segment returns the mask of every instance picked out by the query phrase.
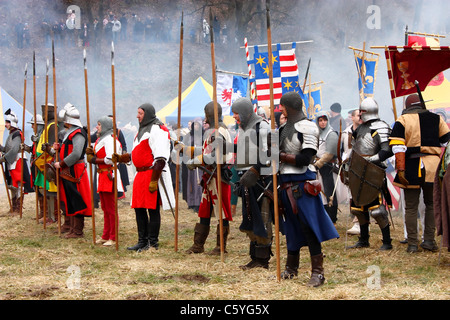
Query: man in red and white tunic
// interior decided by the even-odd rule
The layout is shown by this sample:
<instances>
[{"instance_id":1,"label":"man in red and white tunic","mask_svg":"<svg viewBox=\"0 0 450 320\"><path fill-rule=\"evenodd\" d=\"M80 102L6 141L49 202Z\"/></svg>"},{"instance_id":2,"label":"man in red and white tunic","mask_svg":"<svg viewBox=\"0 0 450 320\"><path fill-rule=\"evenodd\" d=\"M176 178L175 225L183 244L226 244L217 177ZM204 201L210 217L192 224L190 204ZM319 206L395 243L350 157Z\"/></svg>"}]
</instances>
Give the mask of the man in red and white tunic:
<instances>
[{"instance_id":1,"label":"man in red and white tunic","mask_svg":"<svg viewBox=\"0 0 450 320\"><path fill-rule=\"evenodd\" d=\"M156 113L153 105L146 103L138 108L137 116L139 123L139 129L133 143L133 147L131 155L132 162L136 169L136 173L133 183L133 190L131 202L131 207L135 209L138 235L138 244L127 248L138 252L152 248L158 249L159 234L161 221L160 210L160 204L164 211L174 207L175 199L170 171L167 163L170 157L170 137L169 132L165 125L156 117Z\"/></svg>"},{"instance_id":2,"label":"man in red and white tunic","mask_svg":"<svg viewBox=\"0 0 450 320\"><path fill-rule=\"evenodd\" d=\"M12 213L16 214L20 212L21 200L20 198L21 194L20 189L22 185L21 181L23 181L24 192L25 193L33 192L33 188L31 184L30 174L28 168L26 156L22 159L20 148L22 141L23 134L18 125L18 119L14 112L9 109L5 112L5 128L10 131L4 147L0 143L0 166L4 161L5 163L6 170L4 170L8 189L11 191ZM22 160L23 162L23 180L22 180Z\"/></svg>"},{"instance_id":3,"label":"man in red and white tunic","mask_svg":"<svg viewBox=\"0 0 450 320\"><path fill-rule=\"evenodd\" d=\"M205 121L209 126L210 129L205 132L205 137L203 145L202 154L188 161L187 166L191 171L199 166L205 166L211 173L214 172L212 176L205 172L202 177L203 193L198 215L201 221L195 225L194 232L194 244L185 252L190 253L200 253L204 252L204 245L209 234L210 230L211 218L214 216L219 219L221 215L219 210L223 209L224 216L223 219L223 228L224 250L226 253L226 243L229 232L229 221L232 221L231 206L231 186L221 180L222 196L222 208L218 208L218 183L215 171L216 165L216 154L215 156L216 146L215 139L216 135L214 117L214 103L210 102L205 107ZM223 149L224 153L222 160L223 169L227 163L231 163L233 157L233 153L226 153L226 149L225 145L232 144L232 140L229 132L226 126L221 120L222 114L222 108L218 103L218 116L219 118L218 131L219 136L224 145ZM217 229L216 247L209 253L213 255L220 255L220 229L218 224Z\"/></svg>"},{"instance_id":4,"label":"man in red and white tunic","mask_svg":"<svg viewBox=\"0 0 450 320\"><path fill-rule=\"evenodd\" d=\"M84 217L92 217L91 194L90 185L84 158L87 146L87 133L81 124L79 111L71 104L67 103L64 108L59 113L59 118L63 120L66 131L62 141L59 156L59 161L54 163L54 167L60 170L60 198L64 205L65 216L69 218L70 229L64 238L79 238L84 236Z\"/></svg>"},{"instance_id":5,"label":"man in red and white tunic","mask_svg":"<svg viewBox=\"0 0 450 320\"><path fill-rule=\"evenodd\" d=\"M86 153L88 162L97 165L97 190L100 197L101 207L104 213L104 224L102 237L95 242L104 246L111 246L115 245L116 237L116 221L115 212L116 206L114 186L114 163L112 159L114 153L118 154L122 154L122 146L116 136L116 147L114 152L113 122L111 118L107 116L103 116L98 121L96 126L98 139L96 141L94 147L88 147ZM123 187L119 170L116 170L117 174L117 192L123 192Z\"/></svg>"}]
</instances>

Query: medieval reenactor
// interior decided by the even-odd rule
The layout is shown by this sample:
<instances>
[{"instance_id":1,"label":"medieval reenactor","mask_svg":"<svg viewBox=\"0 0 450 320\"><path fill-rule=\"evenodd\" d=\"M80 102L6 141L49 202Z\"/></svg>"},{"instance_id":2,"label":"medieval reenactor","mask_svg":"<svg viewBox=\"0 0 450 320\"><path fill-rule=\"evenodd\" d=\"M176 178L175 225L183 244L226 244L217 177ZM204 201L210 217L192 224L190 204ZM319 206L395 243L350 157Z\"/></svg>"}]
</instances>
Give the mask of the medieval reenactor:
<instances>
[{"instance_id":1,"label":"medieval reenactor","mask_svg":"<svg viewBox=\"0 0 450 320\"><path fill-rule=\"evenodd\" d=\"M216 151L221 149L213 147L222 142L223 148L224 163L229 163L232 156L232 152L226 153L226 145L232 142L231 137L226 126L222 121L222 109L219 103L217 105L219 122L217 135L221 142L215 142L216 137L214 113L214 103L210 102L204 107L205 117L205 122L209 125L209 129L205 132L205 137L201 154L191 159L187 163L188 169L193 170L196 168L205 168L206 170L202 176L203 195L198 214L201 221L194 226L194 243L185 253L200 253L204 252L204 246L210 231L211 218L214 216L218 219L222 216L220 210L223 210L223 235L224 251L226 254L226 244L229 233L229 222L232 221L231 208L231 189L230 185L223 181L217 181L216 168ZM220 220L217 229L217 238L216 247L209 253L215 255L221 255L220 240ZM222 209L218 205L218 183L221 183L222 193ZM222 171L226 171L227 167L221 167ZM226 179L224 174L222 172L222 176Z\"/></svg>"},{"instance_id":2,"label":"medieval reenactor","mask_svg":"<svg viewBox=\"0 0 450 320\"><path fill-rule=\"evenodd\" d=\"M314 164L318 171L322 182L325 199L323 200L325 208L333 223L336 223L337 219L338 204L337 197L334 196L330 204L330 200L333 195L335 187L335 177L333 173L337 156L338 133L331 127L327 111L323 111L316 114L316 123L319 129L319 145Z\"/></svg>"},{"instance_id":3,"label":"medieval reenactor","mask_svg":"<svg viewBox=\"0 0 450 320\"><path fill-rule=\"evenodd\" d=\"M261 168L266 166L259 157L259 152L268 152L270 127L269 123L254 111L254 107L249 99L239 98L232 105L233 116L240 127L236 144L236 158L234 167L240 179L239 184L238 193L242 200L242 222L240 226L240 231L245 232L250 240L250 250L249 250L251 261L247 264L240 267L245 270L257 267L268 268L272 253L271 249L273 234L272 230L273 214L270 197L267 193L272 191L271 185L272 181L271 169L267 174L261 174Z\"/></svg>"},{"instance_id":4,"label":"medieval reenactor","mask_svg":"<svg viewBox=\"0 0 450 320\"><path fill-rule=\"evenodd\" d=\"M5 173L8 189L10 190L11 196L12 212L16 214L20 213L21 199L21 193L20 188L23 187L25 195L26 194L34 191L31 184L29 171L26 156L22 159L21 152L22 136L23 134L18 125L18 119L14 112L9 109L5 112L5 128L10 131L4 147L0 143L0 151L2 155L0 157L0 164L5 163ZM22 178L22 162L23 160L23 181Z\"/></svg>"},{"instance_id":5,"label":"medieval reenactor","mask_svg":"<svg viewBox=\"0 0 450 320\"><path fill-rule=\"evenodd\" d=\"M279 180L281 192L280 197L283 208L284 207L281 226L286 236L287 254L286 268L280 276L284 279L290 279L298 275L300 252L301 247L308 246L311 260L312 272L308 285L314 287L322 285L325 281L323 263L322 242L339 237L334 225L324 208L320 195L320 186L315 168L312 163L318 150L319 131L316 125L305 116L302 107L303 103L299 94L295 92L289 92L282 96L280 103L280 110L287 118L286 123L280 127L280 159Z\"/></svg>"},{"instance_id":6,"label":"medieval reenactor","mask_svg":"<svg viewBox=\"0 0 450 320\"><path fill-rule=\"evenodd\" d=\"M390 144L395 155L395 161L397 173L393 184L403 189L405 198L405 220L408 245L407 252L418 252L417 218L420 195L422 190L425 205L424 218L424 228L423 241L420 245L424 250L437 251L438 247L435 241L435 224L433 202L433 184L440 161L441 149L448 141L450 137L450 132L448 126L440 116L427 110L423 102L421 102L418 94L414 94L407 97L405 104L406 108L395 123L390 138Z\"/></svg>"},{"instance_id":7,"label":"medieval reenactor","mask_svg":"<svg viewBox=\"0 0 450 320\"><path fill-rule=\"evenodd\" d=\"M28 123L34 126L36 122L36 133L31 136L32 145L30 147L24 143L21 146L25 152L31 153L30 166L31 181L36 188L35 182L38 170L35 164L36 158L37 158L36 153L37 146L41 135L43 131L45 123L41 115L36 113L36 121L35 121L33 116ZM38 202L39 208L38 215L38 219L41 219L43 216L43 195L37 189L34 191L38 192Z\"/></svg>"},{"instance_id":8,"label":"medieval reenactor","mask_svg":"<svg viewBox=\"0 0 450 320\"><path fill-rule=\"evenodd\" d=\"M351 203L351 213L357 217L360 225L360 234L358 242L354 245L348 248L362 248L370 246L369 239L369 225L371 216L377 222L382 234L382 245L379 250L388 250L392 249L390 230L389 216L386 205L391 206L392 202L391 196L387 187L386 175L385 170L387 166L385 160L393 155L389 147L389 138L391 130L388 124L379 118L378 111L379 110L377 102L372 98L366 98L361 102L360 109L360 117L362 122L354 132L354 143L350 157L349 172L348 171L349 183L349 188L352 196Z\"/></svg>"},{"instance_id":9,"label":"medieval reenactor","mask_svg":"<svg viewBox=\"0 0 450 320\"><path fill-rule=\"evenodd\" d=\"M84 158L87 146L87 133L80 120L80 113L72 104L67 103L63 109L59 112L58 117L63 120L66 131L61 143L58 161L54 163L54 167L60 170L59 176L60 178L60 198L63 203L65 214L70 226L70 230L65 236L65 238L79 238L84 236L84 223L85 217L92 217L91 194L89 179Z\"/></svg>"},{"instance_id":10,"label":"medieval reenactor","mask_svg":"<svg viewBox=\"0 0 450 320\"><path fill-rule=\"evenodd\" d=\"M132 163L136 168L136 174L134 178L131 206L135 211L138 235L138 243L126 249L139 252L152 248L159 249L159 235L161 223L160 206L162 202L163 210L172 209L175 202L171 176L168 167L168 161L170 157L170 138L168 129L156 116L155 108L149 103L145 103L138 108L137 115L139 123L139 130L134 140L131 156ZM121 163L125 163L129 161L129 154L123 154L121 155L117 154L117 161Z\"/></svg>"},{"instance_id":11,"label":"medieval reenactor","mask_svg":"<svg viewBox=\"0 0 450 320\"><path fill-rule=\"evenodd\" d=\"M47 219L46 223L55 223L58 217L57 208L57 186L55 181L50 181L44 177L45 162L50 163L56 161L54 158L55 154L50 154L50 152L54 143L58 143L58 137L55 137L55 125L57 125L54 112L55 108L53 104L41 105L42 110L44 125L46 120L47 126L40 132L36 146L36 159L34 163L37 169L35 181L34 180L35 185L39 187L40 199L43 199L44 193L44 180L45 182L45 191L47 207L46 211L47 213ZM47 120L45 117L45 111L47 107Z\"/></svg>"},{"instance_id":12,"label":"medieval reenactor","mask_svg":"<svg viewBox=\"0 0 450 320\"><path fill-rule=\"evenodd\" d=\"M89 146L86 150L87 161L97 166L97 173L96 180L98 181L97 188L100 198L101 207L104 213L104 223L102 236L95 242L104 246L115 246L116 242L116 224L115 209L114 172L114 163L112 159L114 153L122 154L122 150L120 142L116 140L116 150L114 150L113 124L111 117L103 116L98 120L96 128L97 130L97 139L93 148ZM117 192L123 192L123 188L120 176L120 171L117 171Z\"/></svg>"}]
</instances>

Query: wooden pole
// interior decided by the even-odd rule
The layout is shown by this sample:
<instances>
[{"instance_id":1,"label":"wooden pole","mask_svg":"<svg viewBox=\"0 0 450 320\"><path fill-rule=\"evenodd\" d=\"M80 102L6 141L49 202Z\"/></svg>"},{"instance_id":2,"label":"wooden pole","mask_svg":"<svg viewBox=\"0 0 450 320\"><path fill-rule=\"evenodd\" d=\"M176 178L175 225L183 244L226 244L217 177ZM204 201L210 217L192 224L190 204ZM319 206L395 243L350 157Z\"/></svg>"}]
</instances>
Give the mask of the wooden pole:
<instances>
[{"instance_id":1,"label":"wooden pole","mask_svg":"<svg viewBox=\"0 0 450 320\"><path fill-rule=\"evenodd\" d=\"M48 142L48 128L47 130L48 122L48 95L49 77L48 72L49 74L49 61L47 58L46 69L46 78L45 99L45 103L44 132L43 130L44 138L45 142ZM44 168L43 173L44 177L43 190L44 195L43 196L43 226L45 230L46 228L47 210L47 178L45 167L46 162L47 164L47 154L44 150L43 152L44 162Z\"/></svg>"},{"instance_id":2,"label":"wooden pole","mask_svg":"<svg viewBox=\"0 0 450 320\"><path fill-rule=\"evenodd\" d=\"M392 96L392 92L394 91L394 84L393 79L392 66L389 54L389 50L387 46L385 48L386 55L387 69L388 69L389 83L391 92L391 98L393 107L394 121L398 120L397 119L397 115L395 98L396 97Z\"/></svg>"},{"instance_id":3,"label":"wooden pole","mask_svg":"<svg viewBox=\"0 0 450 320\"><path fill-rule=\"evenodd\" d=\"M210 8L209 16L210 24L210 40L212 69L213 95L214 112L215 132L216 141L218 141L219 133L219 120L218 115L217 92L216 70L215 57L214 35L214 31L212 27L213 23L212 13ZM216 175L218 198L219 217L220 251L221 261L224 262L224 246L223 227L223 223L222 216L223 218L222 197L222 186L221 169L221 165L222 155L216 149ZM220 148L217 149L221 150Z\"/></svg>"},{"instance_id":4,"label":"wooden pole","mask_svg":"<svg viewBox=\"0 0 450 320\"><path fill-rule=\"evenodd\" d=\"M87 123L87 132L88 146L91 146L92 140L91 142L90 123L89 100L88 85L87 62L86 51L85 47L83 51L84 64L84 68L85 90L86 105ZM93 244L95 244L96 240L95 216L94 196L93 177L93 172L92 163L89 163L90 186L91 192L91 196L92 218L92 222Z\"/></svg>"},{"instance_id":5,"label":"wooden pole","mask_svg":"<svg viewBox=\"0 0 450 320\"><path fill-rule=\"evenodd\" d=\"M273 72L272 50L271 37L270 14L270 0L266 0L266 9L267 31L269 69L270 96L270 104L271 126L272 132L276 131L275 130L275 120L274 107ZM277 281L280 282L281 278L280 253L279 223L278 206L278 195L277 188L278 184L277 179L277 164L275 160L272 160L273 176L273 186L274 190L273 194L274 200L274 209L275 231L276 252L277 270Z\"/></svg>"},{"instance_id":6,"label":"wooden pole","mask_svg":"<svg viewBox=\"0 0 450 320\"><path fill-rule=\"evenodd\" d=\"M181 117L182 83L182 70L183 56L184 34L183 15L183 11L182 14L180 28L180 42L179 65L179 71L178 94L178 111L177 136L177 140L179 140L181 134L180 130L181 126ZM174 248L176 253L178 250L178 228L179 206L179 187L180 165L180 153L177 153L176 170L175 200L175 243ZM167 200L170 201L170 199Z\"/></svg>"},{"instance_id":7,"label":"wooden pole","mask_svg":"<svg viewBox=\"0 0 450 320\"><path fill-rule=\"evenodd\" d=\"M24 190L24 158L24 150L22 147L21 156L21 170L20 191L20 207L19 211L20 215L20 218L22 218ZM22 126L22 145L25 141L25 119L26 101L26 97L27 75L27 70L28 64L25 65L24 78L24 88L23 105Z\"/></svg>"},{"instance_id":8,"label":"wooden pole","mask_svg":"<svg viewBox=\"0 0 450 320\"><path fill-rule=\"evenodd\" d=\"M58 117L57 106L56 83L56 65L55 54L54 39L52 39L52 56L53 78L53 87L54 109L54 129L55 143L59 143L58 134ZM57 191L56 200L56 204L55 208L57 212L58 234L61 237L61 225L60 202L60 193L59 186L60 188L59 174L59 170L56 170L56 179L55 183ZM54 156L55 161L59 161L59 148L56 148L55 151L55 158Z\"/></svg>"},{"instance_id":9,"label":"wooden pole","mask_svg":"<svg viewBox=\"0 0 450 320\"><path fill-rule=\"evenodd\" d=\"M113 126L113 149L116 153L116 138L117 134L116 119L115 93L115 76L114 53L114 42L112 42L111 47L111 68L112 90L112 104ZM118 209L117 180L117 163L114 163L114 192L115 214L115 222L116 244L116 252L119 248L118 219Z\"/></svg>"},{"instance_id":10,"label":"wooden pole","mask_svg":"<svg viewBox=\"0 0 450 320\"><path fill-rule=\"evenodd\" d=\"M34 119L33 130L35 137L37 134L37 121L36 116L37 118L36 105L36 78L35 57L35 51L33 51L33 99L34 107L33 111L34 111L33 115ZM35 204L36 222L38 225L39 221L39 188L36 184L35 187ZM36 157L37 146L37 142L36 141L33 145L35 153L34 152L34 157ZM38 176L37 175L37 168L38 167L34 166L34 173L35 173L34 177Z\"/></svg>"}]
</instances>

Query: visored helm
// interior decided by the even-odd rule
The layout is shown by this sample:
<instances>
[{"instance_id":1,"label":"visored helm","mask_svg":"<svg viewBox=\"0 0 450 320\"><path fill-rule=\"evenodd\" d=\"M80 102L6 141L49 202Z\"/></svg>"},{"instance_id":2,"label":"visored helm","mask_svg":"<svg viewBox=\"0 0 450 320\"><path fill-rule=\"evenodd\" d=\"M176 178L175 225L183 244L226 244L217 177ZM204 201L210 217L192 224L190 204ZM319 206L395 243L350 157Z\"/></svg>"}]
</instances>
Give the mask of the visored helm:
<instances>
[{"instance_id":1,"label":"visored helm","mask_svg":"<svg viewBox=\"0 0 450 320\"><path fill-rule=\"evenodd\" d=\"M371 120L375 120L380 118L378 112L379 110L377 102L372 98L368 98L364 99L361 103L359 110L360 110L360 115L361 119L363 122L367 122Z\"/></svg>"}]
</instances>

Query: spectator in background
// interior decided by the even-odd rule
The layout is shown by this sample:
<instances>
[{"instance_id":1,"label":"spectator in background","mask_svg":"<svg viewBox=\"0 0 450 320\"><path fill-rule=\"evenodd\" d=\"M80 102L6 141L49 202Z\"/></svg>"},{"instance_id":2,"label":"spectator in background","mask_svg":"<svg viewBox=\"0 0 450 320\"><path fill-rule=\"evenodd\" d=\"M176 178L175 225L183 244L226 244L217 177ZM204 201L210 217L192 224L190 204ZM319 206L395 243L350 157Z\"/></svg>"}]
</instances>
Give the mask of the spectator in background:
<instances>
[{"instance_id":1,"label":"spectator in background","mask_svg":"<svg viewBox=\"0 0 450 320\"><path fill-rule=\"evenodd\" d=\"M53 35L54 41L55 46L60 46L61 44L61 32L58 21L55 21L51 27Z\"/></svg>"},{"instance_id":2,"label":"spectator in background","mask_svg":"<svg viewBox=\"0 0 450 320\"><path fill-rule=\"evenodd\" d=\"M340 131L340 124L342 124L342 130L346 128L346 124L342 116L341 115L341 105L338 103L333 103L330 108L330 114L329 123L332 128L333 129L338 132Z\"/></svg>"},{"instance_id":3,"label":"spectator in background","mask_svg":"<svg viewBox=\"0 0 450 320\"><path fill-rule=\"evenodd\" d=\"M136 42L141 42L143 37L145 27L140 18L135 15L134 14L135 22L133 29L133 41Z\"/></svg>"},{"instance_id":4,"label":"spectator in background","mask_svg":"<svg viewBox=\"0 0 450 320\"><path fill-rule=\"evenodd\" d=\"M85 47L89 47L89 37L90 39L89 32L90 34L89 28L87 23L84 23L83 29L81 34L81 38L83 42L83 46Z\"/></svg>"},{"instance_id":5,"label":"spectator in background","mask_svg":"<svg viewBox=\"0 0 450 320\"><path fill-rule=\"evenodd\" d=\"M119 20L121 24L120 40L127 40L127 26L128 22L125 13L124 12Z\"/></svg>"},{"instance_id":6,"label":"spectator in background","mask_svg":"<svg viewBox=\"0 0 450 320\"><path fill-rule=\"evenodd\" d=\"M67 26L64 20L65 19L60 19L59 25L60 33L60 37L61 43L63 47L65 46L67 31Z\"/></svg>"},{"instance_id":7,"label":"spectator in background","mask_svg":"<svg viewBox=\"0 0 450 320\"><path fill-rule=\"evenodd\" d=\"M117 43L120 37L121 27L121 23L117 18L115 15L114 18L112 22L112 41L115 43Z\"/></svg>"},{"instance_id":8,"label":"spectator in background","mask_svg":"<svg viewBox=\"0 0 450 320\"><path fill-rule=\"evenodd\" d=\"M25 23L23 29L23 38L24 48L28 48L30 45L30 32L28 23Z\"/></svg>"},{"instance_id":9,"label":"spectator in background","mask_svg":"<svg viewBox=\"0 0 450 320\"><path fill-rule=\"evenodd\" d=\"M0 46L10 47L9 46L8 37L8 31L6 22L3 22L1 26L0 27Z\"/></svg>"},{"instance_id":10,"label":"spectator in background","mask_svg":"<svg viewBox=\"0 0 450 320\"><path fill-rule=\"evenodd\" d=\"M19 18L19 20L15 26L15 31L17 43L17 48L23 48L23 32L24 26L21 20Z\"/></svg>"},{"instance_id":11,"label":"spectator in background","mask_svg":"<svg viewBox=\"0 0 450 320\"><path fill-rule=\"evenodd\" d=\"M51 31L52 29L48 22L45 20L43 20L41 24L41 30L43 34L44 38L44 43L46 48L50 48L51 46Z\"/></svg>"}]
</instances>

